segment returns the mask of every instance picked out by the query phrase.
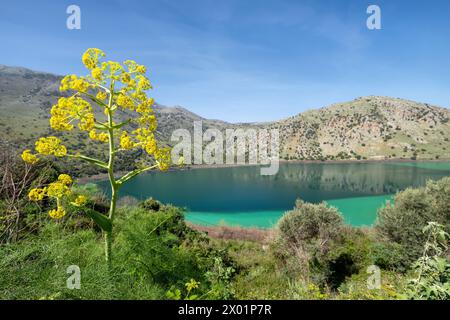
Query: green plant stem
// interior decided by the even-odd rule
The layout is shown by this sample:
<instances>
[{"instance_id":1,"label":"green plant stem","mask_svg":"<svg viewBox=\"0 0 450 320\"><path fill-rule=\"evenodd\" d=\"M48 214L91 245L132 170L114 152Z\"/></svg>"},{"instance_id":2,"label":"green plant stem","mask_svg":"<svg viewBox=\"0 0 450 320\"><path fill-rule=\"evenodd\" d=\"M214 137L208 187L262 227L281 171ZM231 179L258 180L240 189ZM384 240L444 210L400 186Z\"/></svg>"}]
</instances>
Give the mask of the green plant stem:
<instances>
[{"instance_id":1,"label":"green plant stem","mask_svg":"<svg viewBox=\"0 0 450 320\"><path fill-rule=\"evenodd\" d=\"M158 165L152 165L147 167L134 170L130 172L129 172L117 181L115 182L119 185L125 184L128 181L143 172L151 170L158 167Z\"/></svg>"},{"instance_id":2,"label":"green plant stem","mask_svg":"<svg viewBox=\"0 0 450 320\"><path fill-rule=\"evenodd\" d=\"M111 268L111 254L112 236L112 232L106 232L104 233L105 249L105 258L108 265L108 268Z\"/></svg>"},{"instance_id":3,"label":"green plant stem","mask_svg":"<svg viewBox=\"0 0 450 320\"><path fill-rule=\"evenodd\" d=\"M116 209L116 201L117 203L119 185L116 181L114 175L114 160L115 156L114 135L114 128L111 109L112 109L114 89L114 81L111 81L110 94L108 105L108 126L109 148L109 159L107 168L108 170L108 175L111 187L111 198L109 214L109 218L112 225ZM112 255L112 251L113 227L110 232L105 232L105 258L107 263L109 267L111 267Z\"/></svg>"},{"instance_id":4,"label":"green plant stem","mask_svg":"<svg viewBox=\"0 0 450 320\"><path fill-rule=\"evenodd\" d=\"M87 161L91 163L99 166L105 169L108 169L108 164L100 160L92 158L79 154L72 155L68 154L67 156L72 158L81 159Z\"/></svg>"}]
</instances>

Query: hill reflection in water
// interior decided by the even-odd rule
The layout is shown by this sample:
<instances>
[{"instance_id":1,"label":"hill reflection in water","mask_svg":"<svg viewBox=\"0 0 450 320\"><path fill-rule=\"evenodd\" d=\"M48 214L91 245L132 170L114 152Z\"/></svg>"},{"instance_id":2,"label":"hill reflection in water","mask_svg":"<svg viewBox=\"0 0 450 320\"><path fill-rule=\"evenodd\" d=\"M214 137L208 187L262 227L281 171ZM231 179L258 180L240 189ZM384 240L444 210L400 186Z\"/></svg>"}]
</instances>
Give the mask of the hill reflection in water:
<instances>
[{"instance_id":1,"label":"hill reflection in water","mask_svg":"<svg viewBox=\"0 0 450 320\"><path fill-rule=\"evenodd\" d=\"M220 168L194 169L161 173L151 173L137 177L121 189L121 196L132 196L139 199L153 197L163 202L185 207L192 211L207 212L234 212L280 210L286 210L292 208L296 199L300 198L313 203L326 200L373 196L389 195L411 186L422 186L429 179L437 179L450 175L450 163L406 163L373 162L369 163L281 163L279 173L273 176L261 176L259 167L251 166ZM107 190L107 182L98 183Z\"/></svg>"}]
</instances>

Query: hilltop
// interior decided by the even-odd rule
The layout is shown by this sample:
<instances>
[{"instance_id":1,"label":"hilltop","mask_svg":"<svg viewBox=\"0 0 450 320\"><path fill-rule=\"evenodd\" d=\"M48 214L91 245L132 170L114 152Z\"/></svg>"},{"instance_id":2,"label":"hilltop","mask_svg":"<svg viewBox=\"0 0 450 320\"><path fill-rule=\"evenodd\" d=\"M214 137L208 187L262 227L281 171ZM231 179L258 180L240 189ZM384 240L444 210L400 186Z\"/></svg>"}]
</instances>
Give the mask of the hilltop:
<instances>
[{"instance_id":1,"label":"hilltop","mask_svg":"<svg viewBox=\"0 0 450 320\"><path fill-rule=\"evenodd\" d=\"M350 102L341 103L315 110L308 111L284 120L273 123L270 127L279 128L281 136L281 157L288 159L336 159L367 158L371 159L402 158L432 159L437 158L450 158L450 145L449 141L450 133L450 111L445 108L403 99L377 96L360 97Z\"/></svg>"}]
</instances>

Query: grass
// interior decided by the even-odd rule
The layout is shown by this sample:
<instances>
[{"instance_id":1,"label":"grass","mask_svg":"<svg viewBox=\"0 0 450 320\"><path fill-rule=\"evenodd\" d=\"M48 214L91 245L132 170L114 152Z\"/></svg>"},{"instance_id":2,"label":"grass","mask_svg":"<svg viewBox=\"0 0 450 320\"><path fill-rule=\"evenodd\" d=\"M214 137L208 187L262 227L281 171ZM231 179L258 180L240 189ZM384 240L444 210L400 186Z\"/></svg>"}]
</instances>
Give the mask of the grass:
<instances>
[{"instance_id":1,"label":"grass","mask_svg":"<svg viewBox=\"0 0 450 320\"><path fill-rule=\"evenodd\" d=\"M104 258L101 234L93 230L72 230L72 221L63 221L59 223L49 223L40 232L18 243L0 246L0 269L8 272L0 272L0 299L164 299L167 291L173 286L183 288L185 283L192 279L204 281L204 275L209 264L209 257L200 257L201 250L193 246L188 248L182 245L188 230L183 230L184 223L178 223L180 210L169 207L162 212L155 214L136 208L124 208L119 213L123 218L119 219L113 249L113 269L108 271ZM66 269L72 265L78 266L81 271L81 290L69 290L65 284L69 276ZM198 290L207 290L206 285Z\"/></svg>"},{"instance_id":2,"label":"grass","mask_svg":"<svg viewBox=\"0 0 450 320\"><path fill-rule=\"evenodd\" d=\"M102 247L98 235L89 230L80 231L72 234L62 231L59 225L50 225L41 232L39 237L32 238L27 241L15 245L3 246L0 250L0 269L9 271L0 273L0 299L7 299L130 299L158 299L164 296L164 289L156 283L141 281L130 270L116 269L110 274L104 261ZM70 265L76 265L80 267L81 273L81 290L71 290L67 288L66 281L69 276L66 271Z\"/></svg>"}]
</instances>

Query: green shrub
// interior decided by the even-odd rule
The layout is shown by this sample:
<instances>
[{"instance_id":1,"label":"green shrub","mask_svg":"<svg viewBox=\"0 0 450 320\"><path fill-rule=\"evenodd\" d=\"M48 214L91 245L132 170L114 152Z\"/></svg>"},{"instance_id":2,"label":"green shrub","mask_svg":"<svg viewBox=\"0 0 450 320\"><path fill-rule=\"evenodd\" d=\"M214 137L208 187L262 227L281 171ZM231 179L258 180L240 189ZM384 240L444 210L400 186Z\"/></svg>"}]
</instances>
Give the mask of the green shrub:
<instances>
[{"instance_id":1,"label":"green shrub","mask_svg":"<svg viewBox=\"0 0 450 320\"><path fill-rule=\"evenodd\" d=\"M55 164L49 161L40 161L36 166L30 167L25 164L17 153L11 150L0 148L0 200L1 204L0 211L0 243L8 243L18 241L28 234L36 232L40 227L34 214L48 208L49 202L43 202L40 207L29 204L28 193L31 188L43 185L53 180L58 176L59 170ZM31 225L27 224L31 221Z\"/></svg>"},{"instance_id":2,"label":"green shrub","mask_svg":"<svg viewBox=\"0 0 450 320\"><path fill-rule=\"evenodd\" d=\"M337 239L333 242L330 250L324 256L317 259L316 274L323 275L323 282L332 289L336 289L350 276L358 273L363 269L372 264L371 248L372 242L361 230L350 227L344 227L342 230Z\"/></svg>"},{"instance_id":3,"label":"green shrub","mask_svg":"<svg viewBox=\"0 0 450 320\"><path fill-rule=\"evenodd\" d=\"M431 221L437 222L443 225L446 232L449 232L450 224L450 178L445 178L438 181L429 181L425 187L416 189L407 189L397 194L395 197L393 205L388 205L379 211L376 229L380 235L390 241L400 244L403 248L403 265L409 265L420 257L423 245L426 241L426 236L422 233L422 229Z\"/></svg>"},{"instance_id":4,"label":"green shrub","mask_svg":"<svg viewBox=\"0 0 450 320\"><path fill-rule=\"evenodd\" d=\"M179 231L177 218L174 212L163 212L157 215L149 215L138 209L132 209L126 217L127 223L123 223L118 231L117 242L113 245L116 249L117 255L116 259L120 262L121 266L126 266L137 274L149 281L153 281L161 284L168 288L171 285L182 285L191 278L198 279L202 274L201 270L196 266L195 256L191 255L189 251L180 246L182 239L176 234Z\"/></svg>"},{"instance_id":5,"label":"green shrub","mask_svg":"<svg viewBox=\"0 0 450 320\"><path fill-rule=\"evenodd\" d=\"M430 222L422 231L428 237L423 247L423 253L413 266L415 278L409 280L406 296L411 299L446 300L450 300L450 263L448 257L448 244L450 237L448 233L444 231L443 226L434 222Z\"/></svg>"},{"instance_id":6,"label":"green shrub","mask_svg":"<svg viewBox=\"0 0 450 320\"><path fill-rule=\"evenodd\" d=\"M152 198L149 198L139 204L140 207L146 210L153 211L159 211L161 207L161 203L158 201Z\"/></svg>"},{"instance_id":7,"label":"green shrub","mask_svg":"<svg viewBox=\"0 0 450 320\"><path fill-rule=\"evenodd\" d=\"M295 208L283 216L278 223L278 229L283 240L294 245L307 243L312 244L324 243L337 237L340 232L343 225L343 220L342 216L337 209L328 206L326 203L316 204L307 203L301 200L297 200Z\"/></svg>"},{"instance_id":8,"label":"green shrub","mask_svg":"<svg viewBox=\"0 0 450 320\"><path fill-rule=\"evenodd\" d=\"M312 281L322 286L328 282L329 273L326 266L324 266L327 254L339 238L344 228L343 219L340 213L334 207L329 207L326 203L316 204L311 204L298 200L294 209L283 216L278 223L278 236L272 244L276 257L283 263L285 271L294 278L298 277L302 278L304 282Z\"/></svg>"},{"instance_id":9,"label":"green shrub","mask_svg":"<svg viewBox=\"0 0 450 320\"><path fill-rule=\"evenodd\" d=\"M409 267L409 265L405 263L404 256L405 258L405 248L401 245L394 242L390 242L385 241L381 242L374 242L372 247L373 253L373 263L382 269L387 270L395 271L406 272Z\"/></svg>"},{"instance_id":10,"label":"green shrub","mask_svg":"<svg viewBox=\"0 0 450 320\"><path fill-rule=\"evenodd\" d=\"M234 298L235 294L234 290L231 286L231 281L235 273L235 269L231 266L226 265L221 257L214 257L214 263L210 271L207 271L205 274L206 279L208 280L211 285L211 289L208 294L209 298L214 299L224 299L226 300Z\"/></svg>"}]
</instances>

